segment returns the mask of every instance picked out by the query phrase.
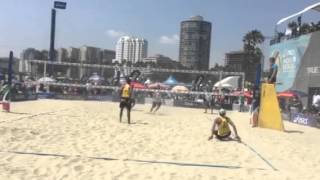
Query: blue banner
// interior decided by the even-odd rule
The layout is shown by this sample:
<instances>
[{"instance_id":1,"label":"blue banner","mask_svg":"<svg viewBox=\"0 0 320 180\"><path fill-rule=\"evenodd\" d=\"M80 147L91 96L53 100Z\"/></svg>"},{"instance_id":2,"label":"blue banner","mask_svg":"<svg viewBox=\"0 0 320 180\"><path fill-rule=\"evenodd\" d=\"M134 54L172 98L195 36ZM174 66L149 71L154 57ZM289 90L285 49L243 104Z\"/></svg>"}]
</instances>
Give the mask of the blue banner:
<instances>
[{"instance_id":1,"label":"blue banner","mask_svg":"<svg viewBox=\"0 0 320 180\"><path fill-rule=\"evenodd\" d=\"M285 91L291 88L294 82L297 72L299 69L302 59L310 40L311 35L304 35L297 38L289 40L285 40L281 43L275 44L270 47L270 52L269 57L273 57L277 54L280 54L279 55L276 59L276 63L278 66L277 83L276 90L279 92Z\"/></svg>"}]
</instances>

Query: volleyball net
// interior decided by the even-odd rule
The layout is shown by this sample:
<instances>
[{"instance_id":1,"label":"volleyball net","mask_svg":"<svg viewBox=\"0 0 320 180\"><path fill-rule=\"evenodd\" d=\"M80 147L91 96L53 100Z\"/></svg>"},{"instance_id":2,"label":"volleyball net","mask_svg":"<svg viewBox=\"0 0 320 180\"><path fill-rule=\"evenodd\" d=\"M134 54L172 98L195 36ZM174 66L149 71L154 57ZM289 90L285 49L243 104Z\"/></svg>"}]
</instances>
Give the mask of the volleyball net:
<instances>
[{"instance_id":1,"label":"volleyball net","mask_svg":"<svg viewBox=\"0 0 320 180\"><path fill-rule=\"evenodd\" d=\"M35 82L41 92L49 92L54 93L56 97L74 97L90 99L103 99L117 101L120 92L121 84L125 83L125 79L129 76L132 80L131 85L132 85L134 97L138 103L146 103L149 97L151 99L155 91L160 92L165 100L172 100L181 104L199 104L206 100L205 98L223 96L234 100L239 94L235 94L234 91L242 91L244 86L245 73L241 72L207 71L200 71L189 69L169 69L150 67L143 67L120 65L110 65L90 64L70 62L54 62L38 60L29 60L33 75L37 79L46 75L47 66L52 66L55 71L62 72L62 77L67 77L67 74L80 74L78 80L71 80L67 78L63 79L59 79L40 82ZM229 84L224 84L220 81L228 77L237 77L236 80L237 87L233 87Z\"/></svg>"}]
</instances>

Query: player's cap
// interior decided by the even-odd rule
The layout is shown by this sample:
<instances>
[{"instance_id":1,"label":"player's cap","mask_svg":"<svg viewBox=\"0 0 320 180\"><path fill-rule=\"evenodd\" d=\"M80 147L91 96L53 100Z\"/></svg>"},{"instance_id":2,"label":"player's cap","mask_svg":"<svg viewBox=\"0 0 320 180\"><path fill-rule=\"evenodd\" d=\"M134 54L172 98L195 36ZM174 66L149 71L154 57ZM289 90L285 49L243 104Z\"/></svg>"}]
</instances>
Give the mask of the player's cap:
<instances>
[{"instance_id":1,"label":"player's cap","mask_svg":"<svg viewBox=\"0 0 320 180\"><path fill-rule=\"evenodd\" d=\"M226 113L225 109L221 108L219 111L219 115L225 115Z\"/></svg>"}]
</instances>

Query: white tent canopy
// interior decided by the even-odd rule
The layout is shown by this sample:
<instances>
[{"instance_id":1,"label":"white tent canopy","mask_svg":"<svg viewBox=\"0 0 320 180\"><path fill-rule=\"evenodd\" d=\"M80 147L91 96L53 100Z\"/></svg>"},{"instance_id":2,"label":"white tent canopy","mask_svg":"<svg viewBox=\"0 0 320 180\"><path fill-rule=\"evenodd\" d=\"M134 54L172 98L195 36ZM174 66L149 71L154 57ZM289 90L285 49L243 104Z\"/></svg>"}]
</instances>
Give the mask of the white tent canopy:
<instances>
[{"instance_id":1,"label":"white tent canopy","mask_svg":"<svg viewBox=\"0 0 320 180\"><path fill-rule=\"evenodd\" d=\"M221 80L214 84L214 87L229 88L238 88L239 86L238 87L239 81L239 76L230 76L228 77L227 77Z\"/></svg>"},{"instance_id":2,"label":"white tent canopy","mask_svg":"<svg viewBox=\"0 0 320 180\"><path fill-rule=\"evenodd\" d=\"M320 2L317 3L312 5L311 5L307 7L301 11L298 12L287 17L283 18L277 22L277 25L279 25L288 20L297 16L301 15L306 12L310 10L315 10L319 12L320 12Z\"/></svg>"}]
</instances>

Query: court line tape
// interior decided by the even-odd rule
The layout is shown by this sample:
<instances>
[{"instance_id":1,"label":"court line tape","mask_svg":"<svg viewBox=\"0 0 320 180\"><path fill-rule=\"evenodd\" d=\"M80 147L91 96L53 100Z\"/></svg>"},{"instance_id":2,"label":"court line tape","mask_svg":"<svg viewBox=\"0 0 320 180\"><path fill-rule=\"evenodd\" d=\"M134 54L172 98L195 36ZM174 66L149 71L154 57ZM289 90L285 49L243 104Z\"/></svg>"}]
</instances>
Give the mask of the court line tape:
<instances>
[{"instance_id":1,"label":"court line tape","mask_svg":"<svg viewBox=\"0 0 320 180\"><path fill-rule=\"evenodd\" d=\"M27 116L20 117L15 119L6 120L4 121L0 121L0 123L12 122L19 121L25 119L29 119L40 116L44 115L48 115L53 113L67 111L65 110L70 110L70 108L66 109L64 109L56 111L45 112L31 115Z\"/></svg>"},{"instance_id":2,"label":"court line tape","mask_svg":"<svg viewBox=\"0 0 320 180\"><path fill-rule=\"evenodd\" d=\"M48 157L69 158L77 158L92 159L96 160L117 161L122 161L142 163L159 164L173 165L177 166L194 167L204 167L213 168L234 169L243 169L262 170L266 170L268 169L260 168L248 168L240 166L226 165L216 164L212 164L192 163L179 162L165 161L146 160L132 159L124 159L105 157L86 156L76 155L66 155L62 154L44 153L32 152L12 151L0 151L0 153L7 153L21 155L43 156Z\"/></svg>"},{"instance_id":3,"label":"court line tape","mask_svg":"<svg viewBox=\"0 0 320 180\"><path fill-rule=\"evenodd\" d=\"M270 162L259 153L251 146L246 143L242 141L240 143L247 147L261 159L270 167L275 171L279 171L278 169L273 166Z\"/></svg>"}]
</instances>

